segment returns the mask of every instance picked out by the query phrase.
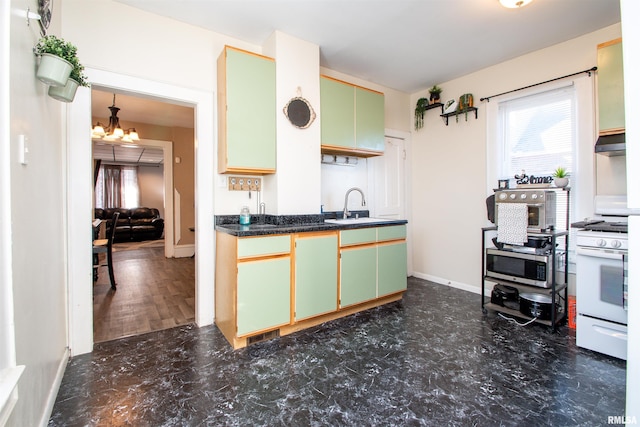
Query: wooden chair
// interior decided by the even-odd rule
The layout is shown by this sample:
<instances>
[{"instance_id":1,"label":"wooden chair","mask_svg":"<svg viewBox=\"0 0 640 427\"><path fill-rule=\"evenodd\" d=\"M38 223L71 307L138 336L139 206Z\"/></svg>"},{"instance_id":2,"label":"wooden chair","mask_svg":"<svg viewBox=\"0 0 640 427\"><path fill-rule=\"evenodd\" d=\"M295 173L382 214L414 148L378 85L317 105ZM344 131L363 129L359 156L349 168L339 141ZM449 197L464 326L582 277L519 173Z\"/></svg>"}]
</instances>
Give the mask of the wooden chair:
<instances>
[{"instance_id":1,"label":"wooden chair","mask_svg":"<svg viewBox=\"0 0 640 427\"><path fill-rule=\"evenodd\" d=\"M116 229L117 224L120 214L119 212L115 212L112 218L111 225L107 239L98 239L93 241L93 254L107 253L107 264L111 285L111 289L116 290L117 286L115 280L113 268L113 264L112 247Z\"/></svg>"}]
</instances>

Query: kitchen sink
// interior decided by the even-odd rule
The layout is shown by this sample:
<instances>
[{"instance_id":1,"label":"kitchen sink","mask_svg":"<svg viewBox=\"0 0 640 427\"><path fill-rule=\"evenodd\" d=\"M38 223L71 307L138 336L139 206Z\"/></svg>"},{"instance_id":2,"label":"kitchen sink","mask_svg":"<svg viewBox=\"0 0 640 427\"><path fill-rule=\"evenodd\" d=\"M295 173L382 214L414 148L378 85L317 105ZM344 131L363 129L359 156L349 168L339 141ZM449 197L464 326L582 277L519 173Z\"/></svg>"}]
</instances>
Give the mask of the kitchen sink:
<instances>
[{"instance_id":1,"label":"kitchen sink","mask_svg":"<svg viewBox=\"0 0 640 427\"><path fill-rule=\"evenodd\" d=\"M354 224L381 223L393 222L394 220L385 219L368 217L361 217L359 218L335 219L325 219L325 223L341 224L343 225Z\"/></svg>"}]
</instances>

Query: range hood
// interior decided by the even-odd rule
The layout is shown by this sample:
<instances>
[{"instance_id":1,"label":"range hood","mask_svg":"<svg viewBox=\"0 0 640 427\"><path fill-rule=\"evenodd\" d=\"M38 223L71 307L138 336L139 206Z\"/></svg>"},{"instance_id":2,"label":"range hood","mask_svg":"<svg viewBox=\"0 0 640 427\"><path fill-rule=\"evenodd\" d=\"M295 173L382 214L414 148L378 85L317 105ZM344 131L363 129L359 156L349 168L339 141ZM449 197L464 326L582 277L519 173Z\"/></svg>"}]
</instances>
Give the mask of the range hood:
<instances>
[{"instance_id":1,"label":"range hood","mask_svg":"<svg viewBox=\"0 0 640 427\"><path fill-rule=\"evenodd\" d=\"M597 140L595 147L595 153L610 156L617 156L626 154L625 133L619 133L621 134L606 135L600 136Z\"/></svg>"}]
</instances>

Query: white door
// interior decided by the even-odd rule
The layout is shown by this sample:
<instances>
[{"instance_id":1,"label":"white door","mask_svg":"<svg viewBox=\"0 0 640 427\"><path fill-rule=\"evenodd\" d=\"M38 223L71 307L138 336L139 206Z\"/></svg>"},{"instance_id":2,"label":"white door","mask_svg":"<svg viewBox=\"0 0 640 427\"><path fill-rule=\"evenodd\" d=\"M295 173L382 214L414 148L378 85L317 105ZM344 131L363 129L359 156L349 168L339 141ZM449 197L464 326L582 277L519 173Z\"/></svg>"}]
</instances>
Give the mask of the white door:
<instances>
[{"instance_id":1,"label":"white door","mask_svg":"<svg viewBox=\"0 0 640 427\"><path fill-rule=\"evenodd\" d=\"M401 138L391 137L385 137L385 151L383 156L369 158L371 165L370 169L372 173L371 179L373 192L373 216L378 217L398 219L406 219L405 206L405 163L406 157L405 144L405 140Z\"/></svg>"}]
</instances>

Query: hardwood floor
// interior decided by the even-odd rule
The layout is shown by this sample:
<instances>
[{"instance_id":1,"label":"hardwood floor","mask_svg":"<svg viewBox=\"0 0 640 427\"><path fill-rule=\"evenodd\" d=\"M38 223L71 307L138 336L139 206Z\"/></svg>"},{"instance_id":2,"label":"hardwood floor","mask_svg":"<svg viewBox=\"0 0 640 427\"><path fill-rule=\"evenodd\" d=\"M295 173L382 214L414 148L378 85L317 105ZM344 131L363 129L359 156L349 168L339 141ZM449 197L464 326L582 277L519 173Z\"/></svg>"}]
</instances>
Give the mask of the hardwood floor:
<instances>
[{"instance_id":1,"label":"hardwood floor","mask_svg":"<svg viewBox=\"0 0 640 427\"><path fill-rule=\"evenodd\" d=\"M194 321L195 305L195 265L194 258L165 258L163 248L139 245L129 250L124 246L117 247L113 254L114 260L114 273L118 286L116 292L110 289L109 276L106 267L100 267L98 278L93 287L94 342L101 342L187 324Z\"/></svg>"}]
</instances>

